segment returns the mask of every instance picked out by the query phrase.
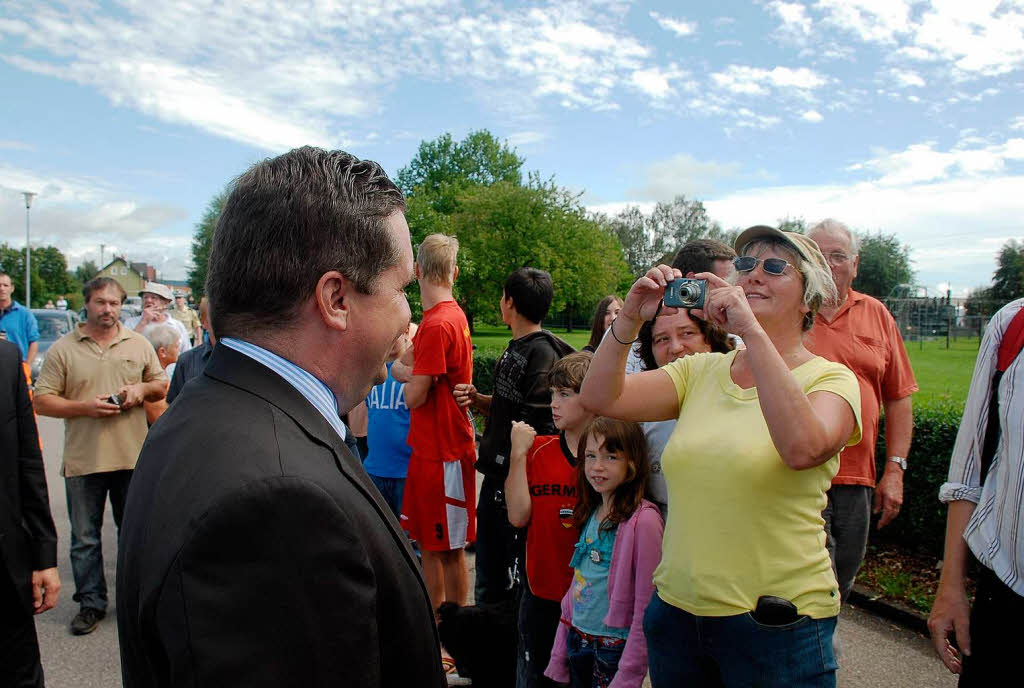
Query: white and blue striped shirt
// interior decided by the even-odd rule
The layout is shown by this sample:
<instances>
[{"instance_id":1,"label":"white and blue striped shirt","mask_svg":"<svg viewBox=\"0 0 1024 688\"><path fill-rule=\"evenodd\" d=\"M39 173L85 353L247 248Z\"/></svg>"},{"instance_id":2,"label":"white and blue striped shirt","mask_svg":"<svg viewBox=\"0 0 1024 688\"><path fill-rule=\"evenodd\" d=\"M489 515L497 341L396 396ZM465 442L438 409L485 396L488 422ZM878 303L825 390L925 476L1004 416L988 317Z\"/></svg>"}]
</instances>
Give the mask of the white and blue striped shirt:
<instances>
[{"instance_id":1,"label":"white and blue striped shirt","mask_svg":"<svg viewBox=\"0 0 1024 688\"><path fill-rule=\"evenodd\" d=\"M999 415L1001 430L1000 438L984 485L980 481L980 461L988 420L991 383L1003 334L1013 318L1024 305L1024 299L1019 299L1006 305L992 317L981 343L965 408L951 460L948 481L941 486L939 497L942 502L965 500L977 504L964 533L964 539L979 561L990 568L1009 588L1024 596L1024 509L1020 506L1024 500L1024 433L1021 428L1024 415L1024 352L1005 371L999 385Z\"/></svg>"},{"instance_id":2,"label":"white and blue striped shirt","mask_svg":"<svg viewBox=\"0 0 1024 688\"><path fill-rule=\"evenodd\" d=\"M279 375L290 384L319 411L344 441L346 434L345 426L339 415L337 400L332 391L321 381L304 369L274 353L256 345L234 338L226 337L217 339L218 343L239 352L264 365Z\"/></svg>"}]
</instances>

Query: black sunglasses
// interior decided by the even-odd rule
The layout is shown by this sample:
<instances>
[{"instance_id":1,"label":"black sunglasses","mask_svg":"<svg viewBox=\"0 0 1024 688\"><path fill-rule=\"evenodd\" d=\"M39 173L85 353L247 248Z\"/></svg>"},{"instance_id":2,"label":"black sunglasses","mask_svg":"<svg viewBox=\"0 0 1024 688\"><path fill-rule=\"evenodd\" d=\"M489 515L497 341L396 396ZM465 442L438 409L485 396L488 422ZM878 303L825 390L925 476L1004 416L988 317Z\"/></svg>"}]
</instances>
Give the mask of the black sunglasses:
<instances>
[{"instance_id":1,"label":"black sunglasses","mask_svg":"<svg viewBox=\"0 0 1024 688\"><path fill-rule=\"evenodd\" d=\"M754 270L760 262L765 273L778 276L783 274L787 267L793 267L789 262L779 258L770 258L760 259L754 256L738 256L733 262L737 272L749 272Z\"/></svg>"}]
</instances>

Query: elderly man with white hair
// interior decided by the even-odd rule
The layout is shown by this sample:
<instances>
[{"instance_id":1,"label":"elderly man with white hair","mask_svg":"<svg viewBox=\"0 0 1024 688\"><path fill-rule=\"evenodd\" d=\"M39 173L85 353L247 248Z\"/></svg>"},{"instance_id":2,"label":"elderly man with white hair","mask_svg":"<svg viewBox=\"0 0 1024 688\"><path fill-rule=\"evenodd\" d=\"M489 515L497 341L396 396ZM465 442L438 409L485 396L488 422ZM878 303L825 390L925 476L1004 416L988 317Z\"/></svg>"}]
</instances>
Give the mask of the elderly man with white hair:
<instances>
[{"instance_id":1,"label":"elderly man with white hair","mask_svg":"<svg viewBox=\"0 0 1024 688\"><path fill-rule=\"evenodd\" d=\"M169 379L173 374L179 357L180 341L178 330L168 322L162 323L152 323L145 328L142 334L154 348L161 366ZM159 418L168 407L168 401L164 398L154 402L145 402L144 406L147 414L147 422L151 425Z\"/></svg>"},{"instance_id":2,"label":"elderly man with white hair","mask_svg":"<svg viewBox=\"0 0 1024 688\"><path fill-rule=\"evenodd\" d=\"M147 282L139 294L142 300L143 309L141 315L132 317L125 320L124 325L128 328L142 334L148 325L156 323L169 323L179 333L180 347L179 353L183 353L191 348L190 336L184 325L179 321L171 316L167 309L173 298L173 293L170 288L165 285L154 282Z\"/></svg>"},{"instance_id":3,"label":"elderly man with white hair","mask_svg":"<svg viewBox=\"0 0 1024 688\"><path fill-rule=\"evenodd\" d=\"M906 460L910 448L913 425L911 394L918 389L898 327L890 313L879 300L851 289L859 267L859 243L855 234L844 224L834 219L826 219L812 226L806 234L817 243L830 266L838 294L837 303L820 308L807 341L807 349L825 358L846 365L857 376L861 393L863 433L859 443L844 450L840 457L840 468L832 483L825 512L827 542L843 599L849 594L865 553L872 509L881 515L877 527L884 527L898 515L903 498L903 474L908 468ZM884 407L886 420L885 433L887 457L884 472L876 487L875 449L880 413Z\"/></svg>"}]
</instances>

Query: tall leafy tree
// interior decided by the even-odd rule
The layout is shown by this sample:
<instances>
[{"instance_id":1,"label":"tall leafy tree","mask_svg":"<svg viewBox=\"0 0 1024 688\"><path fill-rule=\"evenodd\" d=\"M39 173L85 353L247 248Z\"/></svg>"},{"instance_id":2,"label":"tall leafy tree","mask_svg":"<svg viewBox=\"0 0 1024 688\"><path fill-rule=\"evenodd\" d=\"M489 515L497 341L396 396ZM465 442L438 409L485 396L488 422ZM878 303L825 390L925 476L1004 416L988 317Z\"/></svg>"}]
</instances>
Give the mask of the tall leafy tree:
<instances>
[{"instance_id":1,"label":"tall leafy tree","mask_svg":"<svg viewBox=\"0 0 1024 688\"><path fill-rule=\"evenodd\" d=\"M1019 297L1024 296L1024 244L1012 239L1011 238L1000 250L997 260L997 268L993 276L992 285L990 292L992 298L1004 304Z\"/></svg>"},{"instance_id":2,"label":"tall leafy tree","mask_svg":"<svg viewBox=\"0 0 1024 688\"><path fill-rule=\"evenodd\" d=\"M628 206L613 216L595 215L593 219L605 227L607 232L613 234L620 242L625 260L631 273L635 275L640 275L656 263L669 251L672 244L667 236L661 235L652 230L650 220L637 206Z\"/></svg>"},{"instance_id":3,"label":"tall leafy tree","mask_svg":"<svg viewBox=\"0 0 1024 688\"><path fill-rule=\"evenodd\" d=\"M854 289L880 299L885 299L896 285L911 283L914 277L909 251L909 246L901 243L895 235L879 232L860 234L860 259L857 277L852 285Z\"/></svg>"},{"instance_id":4,"label":"tall leafy tree","mask_svg":"<svg viewBox=\"0 0 1024 688\"><path fill-rule=\"evenodd\" d=\"M205 283L212 240L218 219L227 199L227 191L224 190L213 197L208 204L203 216L195 227L191 248L191 261L192 265L188 272L187 280L193 294L197 300L205 293Z\"/></svg>"},{"instance_id":5,"label":"tall leafy tree","mask_svg":"<svg viewBox=\"0 0 1024 688\"><path fill-rule=\"evenodd\" d=\"M94 261L90 260L86 260L75 269L73 273L74 278L83 284L87 282L97 275L99 271L99 269Z\"/></svg>"},{"instance_id":6,"label":"tall leafy tree","mask_svg":"<svg viewBox=\"0 0 1024 688\"><path fill-rule=\"evenodd\" d=\"M560 188L551 180L542 183L535 175L525 186L506 182L470 188L458 196L458 209L451 217L451 229L460 241L460 274L457 284L459 301L471 322L477 319L496 321L504 280L511 271L524 266L538 267L551 273L555 291L551 311L578 310L591 306L605 294L616 289L629 271L616 238L586 214L575 195Z\"/></svg>"},{"instance_id":7,"label":"tall leafy tree","mask_svg":"<svg viewBox=\"0 0 1024 688\"><path fill-rule=\"evenodd\" d=\"M431 141L422 141L412 161L398 172L396 182L408 199L423 197L437 213L448 215L455 211L456 198L462 190L475 186L486 186L502 182L518 185L522 183L522 166L524 161L507 142L502 142L487 130L472 131L461 141L455 141L450 134L446 133Z\"/></svg>"}]
</instances>

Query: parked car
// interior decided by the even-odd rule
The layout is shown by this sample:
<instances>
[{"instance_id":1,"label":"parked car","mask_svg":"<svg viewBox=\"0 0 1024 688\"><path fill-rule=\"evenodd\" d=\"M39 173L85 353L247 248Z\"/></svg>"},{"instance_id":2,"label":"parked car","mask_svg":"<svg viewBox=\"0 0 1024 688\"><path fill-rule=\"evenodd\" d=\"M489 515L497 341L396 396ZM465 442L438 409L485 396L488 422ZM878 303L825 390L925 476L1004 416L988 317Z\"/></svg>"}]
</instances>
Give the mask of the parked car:
<instances>
[{"instance_id":1,"label":"parked car","mask_svg":"<svg viewBox=\"0 0 1024 688\"><path fill-rule=\"evenodd\" d=\"M30 362L32 380L33 385L39 374L47 351L53 343L72 330L76 323L80 321L78 314L72 311L49 309L32 309L32 313L37 320L40 337L38 341L38 351L33 361Z\"/></svg>"},{"instance_id":2,"label":"parked car","mask_svg":"<svg viewBox=\"0 0 1024 688\"><path fill-rule=\"evenodd\" d=\"M140 296L127 296L122 305L122 323L126 316L127 317L141 315L142 311L142 301Z\"/></svg>"}]
</instances>

